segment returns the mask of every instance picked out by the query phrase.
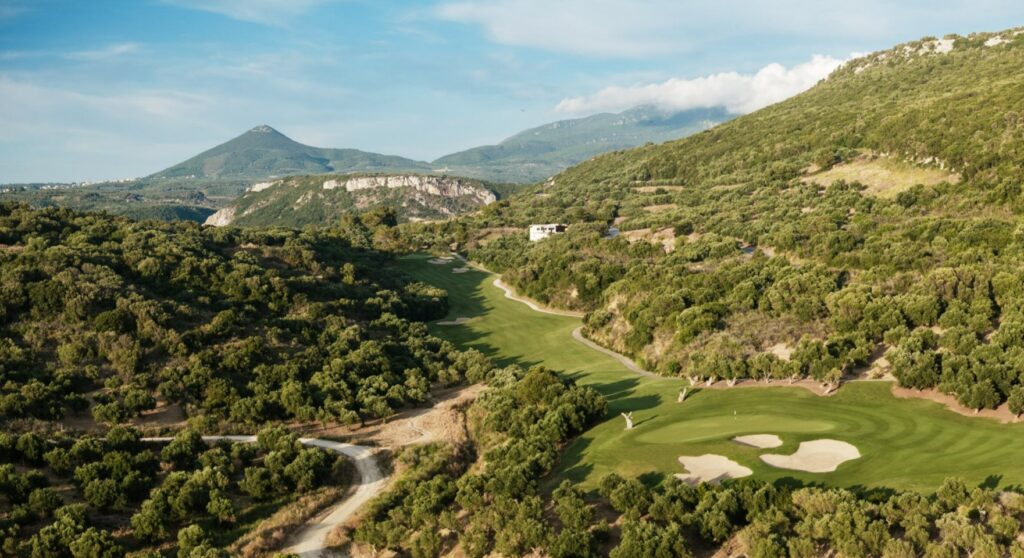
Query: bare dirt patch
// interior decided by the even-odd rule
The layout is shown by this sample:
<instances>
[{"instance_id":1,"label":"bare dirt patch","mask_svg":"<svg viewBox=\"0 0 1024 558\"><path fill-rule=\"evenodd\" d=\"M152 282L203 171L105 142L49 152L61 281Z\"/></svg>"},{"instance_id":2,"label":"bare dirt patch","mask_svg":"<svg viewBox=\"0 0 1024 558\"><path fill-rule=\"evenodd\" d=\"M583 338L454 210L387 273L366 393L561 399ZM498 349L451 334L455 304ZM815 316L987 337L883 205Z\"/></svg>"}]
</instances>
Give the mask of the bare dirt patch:
<instances>
[{"instance_id":1,"label":"bare dirt patch","mask_svg":"<svg viewBox=\"0 0 1024 558\"><path fill-rule=\"evenodd\" d=\"M717 484L724 480L744 477L752 475L752 470L724 456L713 454L705 454L700 456L679 456L679 461L688 472L674 475L680 480L694 486L704 483Z\"/></svg>"},{"instance_id":2,"label":"bare dirt patch","mask_svg":"<svg viewBox=\"0 0 1024 558\"><path fill-rule=\"evenodd\" d=\"M699 382L693 386L702 389L720 389L755 388L791 387L804 389L820 396L830 396L835 394L839 389L827 390L825 386L820 382L807 379L796 380L784 379L781 380L777 379L757 380L748 378L736 381L731 386L728 381L722 380L714 382L710 385Z\"/></svg>"},{"instance_id":3,"label":"bare dirt patch","mask_svg":"<svg viewBox=\"0 0 1024 558\"><path fill-rule=\"evenodd\" d=\"M744 445L762 449L776 448L780 446L784 443L779 436L772 434L758 434L733 437L732 441Z\"/></svg>"},{"instance_id":4,"label":"bare dirt patch","mask_svg":"<svg viewBox=\"0 0 1024 558\"><path fill-rule=\"evenodd\" d=\"M638 186L634 187L634 191L641 193L655 193L661 190L668 192L669 191L674 191L681 190L685 188L685 186L677 185L671 185L667 186Z\"/></svg>"},{"instance_id":5,"label":"bare dirt patch","mask_svg":"<svg viewBox=\"0 0 1024 558\"><path fill-rule=\"evenodd\" d=\"M778 343L768 348L767 352L771 353L780 359L785 361L789 361L793 352L793 348L786 343Z\"/></svg>"},{"instance_id":6,"label":"bare dirt patch","mask_svg":"<svg viewBox=\"0 0 1024 558\"><path fill-rule=\"evenodd\" d=\"M133 420L133 423L140 426L177 426L182 425L186 422L187 417L180 405L172 403L170 404L163 404L152 410L144 411L140 416Z\"/></svg>"},{"instance_id":7,"label":"bare dirt patch","mask_svg":"<svg viewBox=\"0 0 1024 558\"><path fill-rule=\"evenodd\" d=\"M655 231L651 228L644 228L621 232L620 236L629 242L634 243L642 241L661 244L665 252L672 252L675 248L675 244L676 236L673 227L664 227Z\"/></svg>"},{"instance_id":8,"label":"bare dirt patch","mask_svg":"<svg viewBox=\"0 0 1024 558\"><path fill-rule=\"evenodd\" d=\"M795 453L791 455L769 454L760 456L761 460L774 467L816 473L833 472L844 462L861 457L858 449L850 443L831 439L821 439L801 443Z\"/></svg>"},{"instance_id":9,"label":"bare dirt patch","mask_svg":"<svg viewBox=\"0 0 1024 558\"><path fill-rule=\"evenodd\" d=\"M465 442L467 434L463 411L486 387L483 383L470 386L455 388L437 392L434 397L435 402L432 407L408 410L391 417L387 422L379 421L363 428L353 427L335 427L322 432L317 432L316 435L345 436L351 443L362 444L371 444L387 447L395 447L439 441L455 444Z\"/></svg>"},{"instance_id":10,"label":"bare dirt patch","mask_svg":"<svg viewBox=\"0 0 1024 558\"><path fill-rule=\"evenodd\" d=\"M436 322L437 325L461 325L471 321L473 318L465 317L459 317L453 320L445 320Z\"/></svg>"},{"instance_id":11,"label":"bare dirt patch","mask_svg":"<svg viewBox=\"0 0 1024 558\"><path fill-rule=\"evenodd\" d=\"M513 227L490 227L482 229L472 243L479 246L485 246L489 243L502 237L525 232L525 229Z\"/></svg>"},{"instance_id":12,"label":"bare dirt patch","mask_svg":"<svg viewBox=\"0 0 1024 558\"><path fill-rule=\"evenodd\" d=\"M649 213L661 213L678 207L677 204L672 203L670 204L661 204L646 206L643 207L643 210Z\"/></svg>"},{"instance_id":13,"label":"bare dirt patch","mask_svg":"<svg viewBox=\"0 0 1024 558\"><path fill-rule=\"evenodd\" d=\"M632 243L648 239L652 232L652 228L643 228L634 230L622 231L620 234L621 237Z\"/></svg>"},{"instance_id":14,"label":"bare dirt patch","mask_svg":"<svg viewBox=\"0 0 1024 558\"><path fill-rule=\"evenodd\" d=\"M1004 403L995 409L985 409L977 410L968 408L959 403L954 396L945 394L935 389L919 390L902 387L894 384L891 391L895 397L903 399L923 399L944 405L948 409L963 416L988 418L997 420L1003 423L1021 422L1019 418L1009 410L1008 404Z\"/></svg>"},{"instance_id":15,"label":"bare dirt patch","mask_svg":"<svg viewBox=\"0 0 1024 558\"><path fill-rule=\"evenodd\" d=\"M897 381L891 372L891 364L886 355L891 347L881 342L873 351L865 365L853 369L850 375L852 380L869 381Z\"/></svg>"},{"instance_id":16,"label":"bare dirt patch","mask_svg":"<svg viewBox=\"0 0 1024 558\"><path fill-rule=\"evenodd\" d=\"M828 170L805 177L802 182L827 185L839 180L850 182L858 182L866 186L865 194L882 197L891 197L918 184L930 186L944 182L957 183L962 179L959 175L939 168L919 166L888 157L865 155L852 161L835 166Z\"/></svg>"}]
</instances>

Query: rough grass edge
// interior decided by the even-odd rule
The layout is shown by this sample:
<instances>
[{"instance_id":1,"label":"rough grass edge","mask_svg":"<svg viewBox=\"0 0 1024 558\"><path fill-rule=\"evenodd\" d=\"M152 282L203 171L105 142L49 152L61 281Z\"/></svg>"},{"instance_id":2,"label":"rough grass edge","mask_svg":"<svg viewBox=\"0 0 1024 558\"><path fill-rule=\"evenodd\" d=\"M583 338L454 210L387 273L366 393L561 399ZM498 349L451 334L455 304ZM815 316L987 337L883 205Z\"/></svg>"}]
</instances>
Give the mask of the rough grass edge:
<instances>
[{"instance_id":1,"label":"rough grass edge","mask_svg":"<svg viewBox=\"0 0 1024 558\"><path fill-rule=\"evenodd\" d=\"M332 473L333 484L321 487L299 498L276 511L253 529L242 536L226 549L231 556L241 556L247 558L253 558L273 555L280 551L287 541L290 534L298 530L318 514L332 504L345 497L351 486L356 473L350 460L339 457L335 463Z\"/></svg>"}]
</instances>

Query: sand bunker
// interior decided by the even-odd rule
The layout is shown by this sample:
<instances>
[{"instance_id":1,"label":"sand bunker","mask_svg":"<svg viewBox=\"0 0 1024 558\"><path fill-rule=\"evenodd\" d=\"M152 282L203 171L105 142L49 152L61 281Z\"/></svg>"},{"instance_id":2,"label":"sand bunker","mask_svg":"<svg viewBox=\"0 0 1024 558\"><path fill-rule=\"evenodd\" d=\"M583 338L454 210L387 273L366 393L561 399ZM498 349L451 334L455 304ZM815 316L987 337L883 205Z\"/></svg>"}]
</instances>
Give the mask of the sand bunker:
<instances>
[{"instance_id":1,"label":"sand bunker","mask_svg":"<svg viewBox=\"0 0 1024 558\"><path fill-rule=\"evenodd\" d=\"M472 320L472 318L466 317L459 317L454 320L439 321L435 323L438 325L459 325L464 324Z\"/></svg>"},{"instance_id":2,"label":"sand bunker","mask_svg":"<svg viewBox=\"0 0 1024 558\"><path fill-rule=\"evenodd\" d=\"M774 467L816 473L834 472L841 463L862 457L856 447L846 442L829 439L821 439L802 443L794 454L788 456L775 454L762 455L761 460Z\"/></svg>"},{"instance_id":3,"label":"sand bunker","mask_svg":"<svg viewBox=\"0 0 1024 558\"><path fill-rule=\"evenodd\" d=\"M761 449L774 448L781 446L783 443L779 436L772 434L761 434L759 435L750 435L734 437L732 440L737 443Z\"/></svg>"},{"instance_id":4,"label":"sand bunker","mask_svg":"<svg viewBox=\"0 0 1024 558\"><path fill-rule=\"evenodd\" d=\"M441 258L436 258L428 260L428 263L436 265L442 265L450 263L454 260L450 257L443 257Z\"/></svg>"},{"instance_id":5,"label":"sand bunker","mask_svg":"<svg viewBox=\"0 0 1024 558\"><path fill-rule=\"evenodd\" d=\"M724 480L749 476L752 474L752 470L739 464L724 456L712 454L707 454L699 456L680 456L679 461L689 473L675 475L676 478L693 486L703 483L717 484Z\"/></svg>"},{"instance_id":6,"label":"sand bunker","mask_svg":"<svg viewBox=\"0 0 1024 558\"><path fill-rule=\"evenodd\" d=\"M462 274L460 273L465 273L469 271L468 267L462 266L464 267L454 268L451 273Z\"/></svg>"}]
</instances>

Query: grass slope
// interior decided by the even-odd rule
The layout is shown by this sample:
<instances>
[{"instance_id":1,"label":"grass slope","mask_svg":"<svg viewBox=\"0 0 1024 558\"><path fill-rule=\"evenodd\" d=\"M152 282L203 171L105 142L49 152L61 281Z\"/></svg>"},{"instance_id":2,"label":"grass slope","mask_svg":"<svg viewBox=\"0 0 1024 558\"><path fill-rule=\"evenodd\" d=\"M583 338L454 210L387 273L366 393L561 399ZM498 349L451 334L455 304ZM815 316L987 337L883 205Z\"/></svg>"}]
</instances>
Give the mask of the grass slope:
<instances>
[{"instance_id":1,"label":"grass slope","mask_svg":"<svg viewBox=\"0 0 1024 558\"><path fill-rule=\"evenodd\" d=\"M1024 485L1024 471L1018 466L1024 459L1023 425L1002 425L991 420L959 416L932 402L895 399L887 382L857 382L844 385L834 397L822 398L799 388L751 388L699 391L678 405L676 395L685 382L678 379L650 379L631 373L610 357L592 350L571 339L571 331L580 324L578 319L535 312L523 304L507 299L492 283L494 276L475 270L458 275L450 271L463 264L431 265L423 255L402 259L402 267L415 278L448 290L451 311L446 319L474 316L475 320L460 326L430 326L433 332L465 348L474 347L503 363L542 364L594 387L610 399L609 417L567 447L552 483L567 477L591 489L608 472L632 475L652 473L652 480L684 471L677 461L678 455L723 454L752 469L756 478L796 480L842 486L887 487L931 491L947 476L961 476L971 483L989 482L999 486ZM848 441L858 447L863 456L828 474L799 473L769 467L757 458L762 453L793 453L801 441L827 437ZM773 433L780 435L785 445L774 450L758 450L730 442L735 435ZM635 411L636 430L624 431L620 411Z\"/></svg>"}]
</instances>

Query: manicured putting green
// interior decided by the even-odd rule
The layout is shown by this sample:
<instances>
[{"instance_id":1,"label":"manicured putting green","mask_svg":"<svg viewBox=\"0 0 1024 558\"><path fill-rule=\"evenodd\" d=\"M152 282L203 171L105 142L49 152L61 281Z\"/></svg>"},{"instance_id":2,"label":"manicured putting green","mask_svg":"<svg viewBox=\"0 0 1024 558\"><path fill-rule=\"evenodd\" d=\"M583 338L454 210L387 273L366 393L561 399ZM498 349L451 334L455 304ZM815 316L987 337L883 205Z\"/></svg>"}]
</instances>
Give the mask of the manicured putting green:
<instances>
[{"instance_id":1,"label":"manicured putting green","mask_svg":"<svg viewBox=\"0 0 1024 558\"><path fill-rule=\"evenodd\" d=\"M568 446L552 480L572 479L591 489L607 473L614 471L624 475L651 475L654 480L683 472L677 460L680 455L723 454L754 471L754 478L775 479L789 478L838 486L886 487L932 491L948 476L961 476L973 484L987 483L995 486L1024 485L1024 425L1003 425L988 419L960 416L933 402L895 399L887 382L849 382L831 397L819 397L799 388L772 387L697 391L681 404L675 401L686 381L672 378L659 379L637 376L610 357L592 350L571 338L571 331L580 324L580 319L539 313L516 301L508 300L492 282L495 276L477 270L456 274L451 269L464 265L458 261L443 265L427 264L428 256L409 256L400 263L412 277L448 290L451 309L447 320L468 316L475 319L461 325L432 325L433 332L465 348L477 348L503 364L546 365L602 392L611 402L608 417ZM833 473L816 474L776 469L762 462L758 456L767 453L793 454L801 441L830 437L856 445L863 457L843 464ZM779 448L761 450L731 442L732 437L747 434L778 434L785 443ZM620 412L634 411L635 430L625 431Z\"/></svg>"}]
</instances>

